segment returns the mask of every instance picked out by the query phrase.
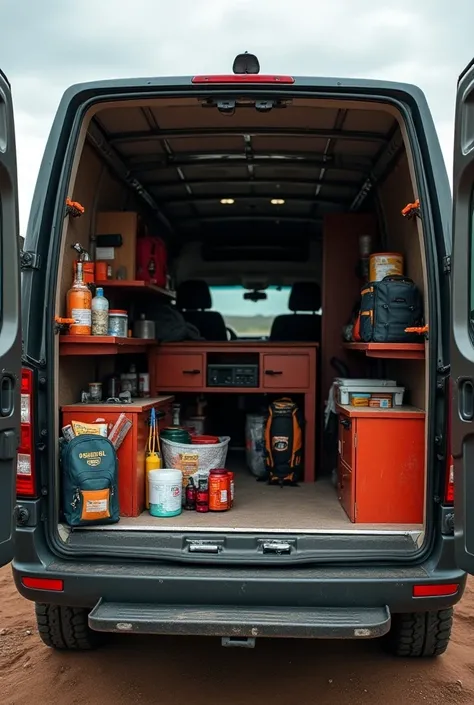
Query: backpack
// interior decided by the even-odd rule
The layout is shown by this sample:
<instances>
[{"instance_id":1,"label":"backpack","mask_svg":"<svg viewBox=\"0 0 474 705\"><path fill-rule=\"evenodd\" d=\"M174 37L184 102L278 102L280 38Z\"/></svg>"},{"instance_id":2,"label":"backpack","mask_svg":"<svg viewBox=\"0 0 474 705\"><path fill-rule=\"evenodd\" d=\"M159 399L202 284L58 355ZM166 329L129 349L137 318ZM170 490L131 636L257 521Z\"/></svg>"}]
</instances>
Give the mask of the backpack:
<instances>
[{"instance_id":1,"label":"backpack","mask_svg":"<svg viewBox=\"0 0 474 705\"><path fill-rule=\"evenodd\" d=\"M363 342L388 343L416 343L420 341L419 335L415 333L406 333L405 329L411 327L418 327L422 325L423 315L422 297L417 287L412 280L406 277L397 275L388 275L383 280L368 283L361 291L360 322L360 337Z\"/></svg>"},{"instance_id":2,"label":"backpack","mask_svg":"<svg viewBox=\"0 0 474 705\"><path fill-rule=\"evenodd\" d=\"M294 485L298 482L302 466L303 430L303 417L297 405L289 398L282 398L271 403L268 410L268 415L265 428L265 449L266 457L265 462L267 479L269 484L290 484Z\"/></svg>"},{"instance_id":3,"label":"backpack","mask_svg":"<svg viewBox=\"0 0 474 705\"><path fill-rule=\"evenodd\" d=\"M115 523L119 521L118 482L118 463L115 448L109 439L96 435L88 435L84 434L71 439L62 449L62 483L63 511L66 523L71 527Z\"/></svg>"}]
</instances>

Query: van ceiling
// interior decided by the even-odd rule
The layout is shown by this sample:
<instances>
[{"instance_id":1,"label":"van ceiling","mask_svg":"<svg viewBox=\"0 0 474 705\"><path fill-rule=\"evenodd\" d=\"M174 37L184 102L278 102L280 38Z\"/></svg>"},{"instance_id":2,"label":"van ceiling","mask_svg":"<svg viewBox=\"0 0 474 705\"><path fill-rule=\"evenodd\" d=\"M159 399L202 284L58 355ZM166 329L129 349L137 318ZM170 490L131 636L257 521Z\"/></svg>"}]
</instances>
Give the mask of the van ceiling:
<instances>
[{"instance_id":1,"label":"van ceiling","mask_svg":"<svg viewBox=\"0 0 474 705\"><path fill-rule=\"evenodd\" d=\"M253 101L239 105L232 114L221 112L212 100L189 98L157 100L144 106L131 103L130 107L106 108L97 113L87 133L95 147L102 148L103 156L109 151L109 158L130 184L130 174L135 179L134 186L148 202L183 240L192 239L213 240L245 234L263 242L269 237L287 240L287 235L316 238L320 235L322 216L329 212L358 210L373 185L384 177L404 147L397 121L384 110L347 108L323 107L317 99L287 99L267 112L258 112ZM223 205L220 199L235 199L233 204ZM284 205L273 205L271 199L283 199Z\"/></svg>"}]
</instances>

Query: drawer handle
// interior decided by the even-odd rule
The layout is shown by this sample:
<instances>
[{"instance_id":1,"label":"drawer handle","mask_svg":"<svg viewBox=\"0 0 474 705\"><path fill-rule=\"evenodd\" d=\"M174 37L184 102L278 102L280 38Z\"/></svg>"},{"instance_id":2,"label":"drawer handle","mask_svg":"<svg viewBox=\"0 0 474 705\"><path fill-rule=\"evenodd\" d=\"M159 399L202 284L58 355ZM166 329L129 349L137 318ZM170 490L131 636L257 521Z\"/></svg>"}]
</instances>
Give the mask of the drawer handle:
<instances>
[{"instance_id":1,"label":"drawer handle","mask_svg":"<svg viewBox=\"0 0 474 705\"><path fill-rule=\"evenodd\" d=\"M200 374L201 372L201 370L197 369L194 369L190 370L182 370L183 374L194 375Z\"/></svg>"},{"instance_id":2,"label":"drawer handle","mask_svg":"<svg viewBox=\"0 0 474 705\"><path fill-rule=\"evenodd\" d=\"M265 370L265 374L270 376L281 375L284 373L282 371L272 370Z\"/></svg>"},{"instance_id":3,"label":"drawer handle","mask_svg":"<svg viewBox=\"0 0 474 705\"><path fill-rule=\"evenodd\" d=\"M351 427L351 422L349 419L343 418L342 418L340 422L342 426L346 429L350 429Z\"/></svg>"}]
</instances>

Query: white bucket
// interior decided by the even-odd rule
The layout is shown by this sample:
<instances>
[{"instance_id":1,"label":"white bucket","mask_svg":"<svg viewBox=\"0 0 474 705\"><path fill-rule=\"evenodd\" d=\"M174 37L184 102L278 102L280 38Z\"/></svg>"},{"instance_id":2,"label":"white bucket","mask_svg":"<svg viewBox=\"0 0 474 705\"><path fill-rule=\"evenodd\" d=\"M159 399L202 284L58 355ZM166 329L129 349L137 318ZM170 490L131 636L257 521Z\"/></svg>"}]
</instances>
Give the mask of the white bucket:
<instances>
[{"instance_id":1,"label":"white bucket","mask_svg":"<svg viewBox=\"0 0 474 705\"><path fill-rule=\"evenodd\" d=\"M151 471L148 475L149 480L149 498L150 506L149 510L151 515L157 517L171 517L179 515L182 510L182 471L175 469L160 469Z\"/></svg>"}]
</instances>

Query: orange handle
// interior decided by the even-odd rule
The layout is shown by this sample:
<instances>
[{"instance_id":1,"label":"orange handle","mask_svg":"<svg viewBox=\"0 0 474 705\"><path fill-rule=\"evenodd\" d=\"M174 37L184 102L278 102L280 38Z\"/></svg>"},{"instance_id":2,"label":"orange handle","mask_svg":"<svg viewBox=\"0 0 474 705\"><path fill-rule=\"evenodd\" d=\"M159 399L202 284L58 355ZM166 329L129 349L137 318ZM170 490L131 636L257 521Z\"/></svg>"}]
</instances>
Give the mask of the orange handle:
<instances>
[{"instance_id":1,"label":"orange handle","mask_svg":"<svg viewBox=\"0 0 474 705\"><path fill-rule=\"evenodd\" d=\"M69 199L66 199L66 215L70 215L73 217L78 217L84 214L85 208L78 202L73 201Z\"/></svg>"},{"instance_id":2,"label":"orange handle","mask_svg":"<svg viewBox=\"0 0 474 705\"><path fill-rule=\"evenodd\" d=\"M410 333L416 333L421 335L427 333L429 329L429 325L426 325L422 327L411 327L405 328L405 332Z\"/></svg>"},{"instance_id":3,"label":"orange handle","mask_svg":"<svg viewBox=\"0 0 474 705\"><path fill-rule=\"evenodd\" d=\"M412 203L407 204L402 210L401 213L404 217L409 216L416 214L419 210L420 206L420 202L418 199Z\"/></svg>"}]
</instances>

